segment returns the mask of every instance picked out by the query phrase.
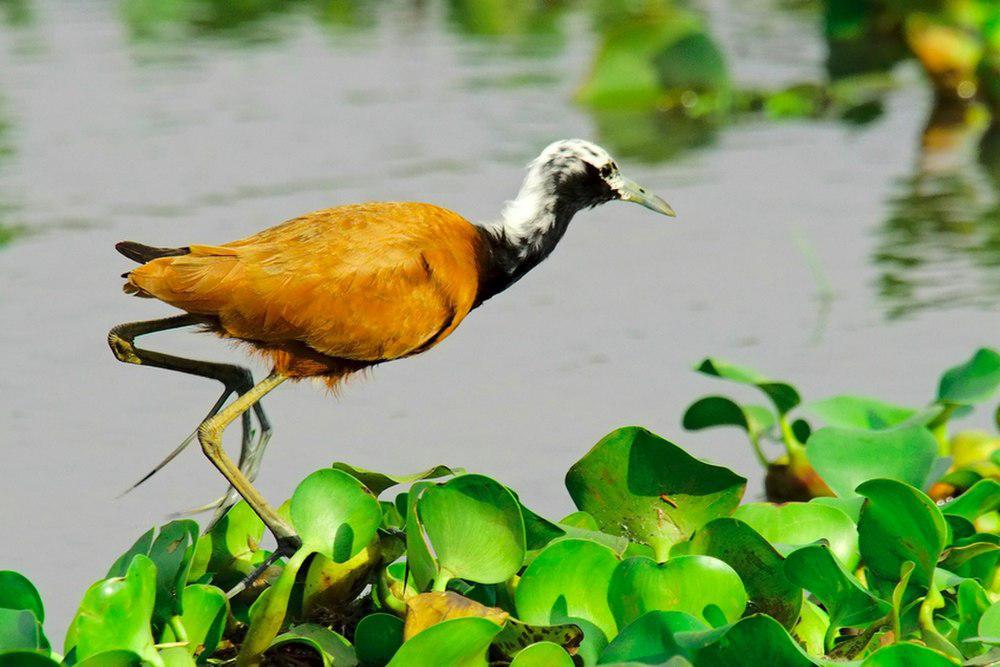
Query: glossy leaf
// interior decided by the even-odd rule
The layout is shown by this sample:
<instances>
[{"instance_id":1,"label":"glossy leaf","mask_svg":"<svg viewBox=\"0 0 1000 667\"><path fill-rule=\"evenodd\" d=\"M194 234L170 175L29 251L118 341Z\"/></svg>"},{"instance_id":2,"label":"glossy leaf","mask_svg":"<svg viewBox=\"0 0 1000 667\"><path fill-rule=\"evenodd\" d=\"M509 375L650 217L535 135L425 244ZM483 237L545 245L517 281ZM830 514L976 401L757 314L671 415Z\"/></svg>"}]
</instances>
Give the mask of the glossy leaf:
<instances>
[{"instance_id":1,"label":"glossy leaf","mask_svg":"<svg viewBox=\"0 0 1000 667\"><path fill-rule=\"evenodd\" d=\"M186 650L192 655L198 654L205 658L211 656L219 642L225 628L229 604L224 592L216 587L202 584L188 585L183 591L184 610L181 621L186 632L188 644ZM166 643L179 641L170 625L166 625L161 642Z\"/></svg>"},{"instance_id":2,"label":"glossy leaf","mask_svg":"<svg viewBox=\"0 0 1000 667\"><path fill-rule=\"evenodd\" d=\"M357 467L341 462L334 462L330 468L342 471L357 479L374 494L377 496L387 489L397 485L406 484L431 479L460 474L462 469L455 469L442 465L437 465L423 471L407 475L392 475Z\"/></svg>"},{"instance_id":3,"label":"glossy leaf","mask_svg":"<svg viewBox=\"0 0 1000 667\"><path fill-rule=\"evenodd\" d=\"M515 592L515 600L518 618L531 624L548 625L564 623L581 624L592 647L595 641L602 645L617 633L617 625L608 603L608 590L612 575L619 561L613 551L607 547L590 541L568 539L553 543L544 549L525 570ZM590 626L602 633L604 638L595 638Z\"/></svg>"},{"instance_id":4,"label":"glossy leaf","mask_svg":"<svg viewBox=\"0 0 1000 667\"><path fill-rule=\"evenodd\" d=\"M809 600L804 600L799 620L792 631L793 636L811 657L823 657L826 653L825 641L830 625L830 619L828 613Z\"/></svg>"},{"instance_id":5,"label":"glossy leaf","mask_svg":"<svg viewBox=\"0 0 1000 667\"><path fill-rule=\"evenodd\" d=\"M959 516L973 522L980 516L1000 508L1000 483L993 479L982 479L976 483L964 493L941 507L942 514Z\"/></svg>"},{"instance_id":6,"label":"glossy leaf","mask_svg":"<svg viewBox=\"0 0 1000 667\"><path fill-rule=\"evenodd\" d=\"M486 655L491 642L500 630L500 626L489 620L477 617L452 619L436 625L417 635L404 643L389 663L390 667L439 667L443 665L458 667L483 667L487 665Z\"/></svg>"},{"instance_id":7,"label":"glossy leaf","mask_svg":"<svg viewBox=\"0 0 1000 667\"><path fill-rule=\"evenodd\" d=\"M114 577L97 582L86 592L73 623L75 627L75 653L78 661L105 651L122 649L134 652L157 667L164 663L155 649L150 624L155 602L157 586L156 567L148 557L140 554L133 556L124 577Z\"/></svg>"},{"instance_id":8,"label":"glossy leaf","mask_svg":"<svg viewBox=\"0 0 1000 667\"><path fill-rule=\"evenodd\" d=\"M922 486L937 456L938 448L937 442L927 429L921 426L875 431L826 427L812 434L807 444L808 457L815 470L839 497L853 496L858 485L870 479L881 478L898 480L919 488Z\"/></svg>"},{"instance_id":9,"label":"glossy leaf","mask_svg":"<svg viewBox=\"0 0 1000 667\"><path fill-rule=\"evenodd\" d=\"M382 552L379 539L374 539L364 549L344 563L337 563L321 554L316 554L309 565L303 584L303 613L308 616L318 609L336 610L355 599L368 583L374 570L382 563Z\"/></svg>"},{"instance_id":10,"label":"glossy leaf","mask_svg":"<svg viewBox=\"0 0 1000 667\"><path fill-rule=\"evenodd\" d=\"M786 577L783 558L768 541L746 523L735 518L720 518L710 522L697 532L691 542L689 553L715 557L728 565L740 576L749 598L748 613L765 613L774 618L788 628L792 628L798 618L803 598L802 589Z\"/></svg>"},{"instance_id":11,"label":"glossy leaf","mask_svg":"<svg viewBox=\"0 0 1000 667\"><path fill-rule=\"evenodd\" d=\"M858 493L867 498L858 525L860 553L864 562L878 576L891 581L898 580L903 562L910 561L915 564L913 581L923 586L929 585L939 556L946 542L947 525L938 508L926 495L909 485L890 479L869 480L857 488Z\"/></svg>"},{"instance_id":12,"label":"glossy leaf","mask_svg":"<svg viewBox=\"0 0 1000 667\"><path fill-rule=\"evenodd\" d=\"M0 574L0 609L27 610L33 613L38 622L42 623L45 619L44 608L40 595L34 585L23 575L15 571L3 570Z\"/></svg>"},{"instance_id":13,"label":"glossy leaf","mask_svg":"<svg viewBox=\"0 0 1000 667\"><path fill-rule=\"evenodd\" d=\"M39 623L33 613L29 610L0 608L0 651L17 650L30 650L42 648L42 643Z\"/></svg>"},{"instance_id":14,"label":"glossy leaf","mask_svg":"<svg viewBox=\"0 0 1000 667\"><path fill-rule=\"evenodd\" d=\"M801 400L797 390L789 384L772 380L751 368L737 365L713 358L707 358L695 369L705 374L756 387L767 395L774 404L779 414L784 415L799 404Z\"/></svg>"},{"instance_id":15,"label":"glossy leaf","mask_svg":"<svg viewBox=\"0 0 1000 667\"><path fill-rule=\"evenodd\" d=\"M538 642L527 647L517 654L510 663L511 667L573 667L574 663L571 657L560 645L550 642Z\"/></svg>"},{"instance_id":16,"label":"glossy leaf","mask_svg":"<svg viewBox=\"0 0 1000 667\"><path fill-rule=\"evenodd\" d=\"M687 538L698 528L714 518L728 515L737 507L747 481L726 468L708 464L692 457L675 445L642 428L626 427L612 432L595 445L567 474L566 485L577 507L593 515L603 531L625 536L653 547L658 559L666 559L671 545Z\"/></svg>"},{"instance_id":17,"label":"glossy leaf","mask_svg":"<svg viewBox=\"0 0 1000 667\"><path fill-rule=\"evenodd\" d=\"M503 629L493 642L493 650L501 657L509 658L515 656L525 648L535 643L543 642L556 644L568 652L576 653L584 638L584 633L579 625L572 623L566 623L554 625L539 625L526 623L516 618L510 617L507 621Z\"/></svg>"},{"instance_id":18,"label":"glossy leaf","mask_svg":"<svg viewBox=\"0 0 1000 667\"><path fill-rule=\"evenodd\" d=\"M343 471L324 468L311 474L297 486L291 499L290 512L292 522L303 542L303 547L321 554L338 563L343 563L355 556L374 539L383 514L376 498L361 482Z\"/></svg>"},{"instance_id":19,"label":"glossy leaf","mask_svg":"<svg viewBox=\"0 0 1000 667\"><path fill-rule=\"evenodd\" d=\"M787 556L785 563L785 570L789 578L803 588L809 591L822 602L829 615L829 623L835 630L844 627L862 627L886 616L892 607L874 596L862 587L834 555L829 546L817 544L800 548Z\"/></svg>"},{"instance_id":20,"label":"glossy leaf","mask_svg":"<svg viewBox=\"0 0 1000 667\"><path fill-rule=\"evenodd\" d=\"M622 561L613 572L608 590L608 598L617 626L624 627L650 611L678 611L686 613L711 625L706 615L706 608L714 604L729 623L740 617L747 605L748 597L742 581L734 569L719 559L706 556L677 556L661 563L645 558L632 558Z\"/></svg>"},{"instance_id":21,"label":"glossy leaf","mask_svg":"<svg viewBox=\"0 0 1000 667\"><path fill-rule=\"evenodd\" d=\"M728 398L720 396L709 396L700 399L688 407L682 419L682 426L689 430L698 430L721 426L734 426L742 429L755 438L770 429L776 421L772 412L760 406L742 406Z\"/></svg>"},{"instance_id":22,"label":"glossy leaf","mask_svg":"<svg viewBox=\"0 0 1000 667\"><path fill-rule=\"evenodd\" d=\"M241 500L228 510L224 516L203 536L199 540L189 575L193 577L208 572L212 573L212 582L223 590L227 590L238 583L242 578L251 572L265 555L259 548L264 530L264 524L245 501Z\"/></svg>"},{"instance_id":23,"label":"glossy leaf","mask_svg":"<svg viewBox=\"0 0 1000 667\"><path fill-rule=\"evenodd\" d=\"M861 663L861 667L953 667L959 663L952 660L940 653L924 646L911 643L904 642L881 648L868 657Z\"/></svg>"},{"instance_id":24,"label":"glossy leaf","mask_svg":"<svg viewBox=\"0 0 1000 667\"><path fill-rule=\"evenodd\" d=\"M842 395L808 403L803 406L804 410L820 418L829 426L858 429L879 430L894 427L914 416L918 411L912 409L884 402L875 398L847 395Z\"/></svg>"},{"instance_id":25,"label":"glossy leaf","mask_svg":"<svg viewBox=\"0 0 1000 667\"><path fill-rule=\"evenodd\" d=\"M356 626L354 637L354 644L357 657L363 667L382 667L390 661L403 643L404 621L393 614L375 613L363 617Z\"/></svg>"},{"instance_id":26,"label":"glossy leaf","mask_svg":"<svg viewBox=\"0 0 1000 667\"><path fill-rule=\"evenodd\" d=\"M4 650L0 647L0 667L58 667L59 663L47 655L33 650ZM122 665L121 667L131 667L137 663L139 657L134 655L134 662ZM118 665L112 664L103 665L100 667L118 667Z\"/></svg>"},{"instance_id":27,"label":"glossy leaf","mask_svg":"<svg viewBox=\"0 0 1000 667\"><path fill-rule=\"evenodd\" d=\"M675 656L687 656L687 649L680 645L675 638L676 633L708 630L708 626L689 614L677 611L652 611L644 614L623 628L602 653L597 664L622 663L630 662L660 665Z\"/></svg>"},{"instance_id":28,"label":"glossy leaf","mask_svg":"<svg viewBox=\"0 0 1000 667\"><path fill-rule=\"evenodd\" d=\"M324 667L353 667L358 664L354 649L351 645L343 636L324 626L311 623L291 626L288 631L276 637L272 642L268 650L268 654L275 655L280 647L292 644L297 644L310 648L321 662Z\"/></svg>"},{"instance_id":29,"label":"glossy leaf","mask_svg":"<svg viewBox=\"0 0 1000 667\"><path fill-rule=\"evenodd\" d=\"M978 634L980 638L993 644L1000 644L1000 601L993 603L982 615L978 624Z\"/></svg>"},{"instance_id":30,"label":"glossy leaf","mask_svg":"<svg viewBox=\"0 0 1000 667\"><path fill-rule=\"evenodd\" d=\"M790 502L781 504L763 503L751 503L740 506L732 516L745 522L783 554L787 554L799 547L822 539L828 542L832 551L848 569L853 569L858 563L857 531L855 523L840 509L819 503Z\"/></svg>"},{"instance_id":31,"label":"glossy leaf","mask_svg":"<svg viewBox=\"0 0 1000 667\"><path fill-rule=\"evenodd\" d=\"M698 665L781 665L781 667L810 667L815 664L777 621L765 615L753 615L742 619L727 628L716 641L708 644L698 651L693 662Z\"/></svg>"},{"instance_id":32,"label":"glossy leaf","mask_svg":"<svg viewBox=\"0 0 1000 667\"><path fill-rule=\"evenodd\" d=\"M239 664L256 664L270 647L284 623L288 610L289 602L298 573L306 560L313 552L304 542L303 546L287 561L279 576L257 599L250 608L249 617L249 629L240 648L237 660Z\"/></svg>"},{"instance_id":33,"label":"glossy leaf","mask_svg":"<svg viewBox=\"0 0 1000 667\"><path fill-rule=\"evenodd\" d=\"M981 348L968 361L946 371L941 378L938 390L938 401L963 405L979 403L991 398L1000 385L1000 354L990 348Z\"/></svg>"},{"instance_id":34,"label":"glossy leaf","mask_svg":"<svg viewBox=\"0 0 1000 667\"><path fill-rule=\"evenodd\" d=\"M425 540L436 570L435 584L440 589L447 580L456 577L480 583L497 583L507 580L521 568L525 557L526 541L525 529L519 503L510 491L496 481L482 475L462 475L447 482L422 488L417 495L415 522L423 534L415 535L408 531L408 546L412 539Z\"/></svg>"}]
</instances>

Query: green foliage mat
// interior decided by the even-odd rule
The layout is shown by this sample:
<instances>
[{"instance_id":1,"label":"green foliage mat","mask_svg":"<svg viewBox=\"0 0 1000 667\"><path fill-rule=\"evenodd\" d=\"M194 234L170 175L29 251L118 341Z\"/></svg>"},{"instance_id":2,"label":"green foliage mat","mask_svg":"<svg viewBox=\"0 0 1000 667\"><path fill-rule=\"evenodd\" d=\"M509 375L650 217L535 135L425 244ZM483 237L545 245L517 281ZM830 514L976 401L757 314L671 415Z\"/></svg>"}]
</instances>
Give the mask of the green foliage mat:
<instances>
[{"instance_id":1,"label":"green foliage mat","mask_svg":"<svg viewBox=\"0 0 1000 667\"><path fill-rule=\"evenodd\" d=\"M784 475L768 492L795 490L798 501L742 503L747 480L726 468L701 461L677 445L639 427L623 427L602 438L566 474L566 489L579 510L557 522L525 508L516 492L490 477L441 466L411 475L384 474L339 463L309 475L279 510L296 528L304 546L232 599L225 593L271 554L260 546L264 525L242 501L204 535L192 520L174 521L142 535L86 592L58 654L43 631L44 609L36 588L20 573L0 570L0 667L234 664L420 667L494 665L529 667L585 665L829 665L889 666L988 665L1000 660L1000 485L997 481L1000 437L983 432L948 433L949 421L994 398L1000 382L1000 355L986 348L943 374L937 395L926 407L912 408L846 395L805 404L795 387L744 367L708 358L697 370L764 395L769 408L714 395L695 402L682 420L690 430L730 425L744 430L769 475ZM766 455L769 441L782 447L776 459Z\"/></svg>"}]
</instances>

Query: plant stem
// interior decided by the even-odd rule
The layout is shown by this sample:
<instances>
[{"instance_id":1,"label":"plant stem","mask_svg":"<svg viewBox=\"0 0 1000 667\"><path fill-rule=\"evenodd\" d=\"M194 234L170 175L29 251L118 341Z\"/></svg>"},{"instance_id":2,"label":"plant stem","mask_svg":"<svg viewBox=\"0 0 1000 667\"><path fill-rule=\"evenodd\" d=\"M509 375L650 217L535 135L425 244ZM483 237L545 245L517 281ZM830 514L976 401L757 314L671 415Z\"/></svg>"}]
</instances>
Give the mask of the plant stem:
<instances>
[{"instance_id":1,"label":"plant stem","mask_svg":"<svg viewBox=\"0 0 1000 667\"><path fill-rule=\"evenodd\" d=\"M433 582L432 591L437 592L444 592L447 588L447 584L451 581L452 576L444 570L441 570Z\"/></svg>"},{"instance_id":2,"label":"plant stem","mask_svg":"<svg viewBox=\"0 0 1000 667\"><path fill-rule=\"evenodd\" d=\"M952 415L959 406L953 403L945 403L942 412L927 425L928 428L938 442L938 451L940 456L946 456L950 454L950 448L948 428L948 424Z\"/></svg>"},{"instance_id":3,"label":"plant stem","mask_svg":"<svg viewBox=\"0 0 1000 667\"><path fill-rule=\"evenodd\" d=\"M785 415L779 415L778 421L782 437L782 441L785 445L788 457L789 465L793 465L805 458L805 445L798 440L793 431L790 424Z\"/></svg>"},{"instance_id":4,"label":"plant stem","mask_svg":"<svg viewBox=\"0 0 1000 667\"><path fill-rule=\"evenodd\" d=\"M766 469L770 464L761 447L759 434L750 434L749 438L755 454L760 464Z\"/></svg>"},{"instance_id":5,"label":"plant stem","mask_svg":"<svg viewBox=\"0 0 1000 667\"><path fill-rule=\"evenodd\" d=\"M169 625L177 641L185 644L189 642L189 639L184 625L181 616L177 615L172 615L169 620Z\"/></svg>"}]
</instances>

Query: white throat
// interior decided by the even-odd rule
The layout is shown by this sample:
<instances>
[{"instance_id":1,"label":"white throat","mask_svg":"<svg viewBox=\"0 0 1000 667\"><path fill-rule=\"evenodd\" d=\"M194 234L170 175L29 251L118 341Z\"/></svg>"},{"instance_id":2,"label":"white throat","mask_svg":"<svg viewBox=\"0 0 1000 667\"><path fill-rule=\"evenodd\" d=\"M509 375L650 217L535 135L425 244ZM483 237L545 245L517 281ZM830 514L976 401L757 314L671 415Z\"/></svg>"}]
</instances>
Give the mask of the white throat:
<instances>
[{"instance_id":1,"label":"white throat","mask_svg":"<svg viewBox=\"0 0 1000 667\"><path fill-rule=\"evenodd\" d=\"M517 196L505 204L498 220L485 225L490 231L503 238L517 250L520 259L542 251L545 239L557 224L556 207L557 199L551 179L544 177L540 165L534 164L529 171Z\"/></svg>"}]
</instances>

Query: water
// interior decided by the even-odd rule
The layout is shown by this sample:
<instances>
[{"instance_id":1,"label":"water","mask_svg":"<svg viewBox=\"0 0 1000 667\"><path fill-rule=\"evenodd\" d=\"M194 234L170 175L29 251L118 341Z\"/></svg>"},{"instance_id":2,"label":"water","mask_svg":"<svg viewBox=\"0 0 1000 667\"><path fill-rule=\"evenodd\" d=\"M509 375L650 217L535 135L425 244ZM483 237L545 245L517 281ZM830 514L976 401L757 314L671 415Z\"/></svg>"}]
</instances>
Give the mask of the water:
<instances>
[{"instance_id":1,"label":"water","mask_svg":"<svg viewBox=\"0 0 1000 667\"><path fill-rule=\"evenodd\" d=\"M337 460L398 473L442 462L489 474L517 487L526 503L555 518L572 509L561 480L570 463L614 426L639 423L751 478L749 495L759 494L761 473L737 433L684 433L678 422L685 406L705 393L735 391L690 370L706 354L741 361L798 384L807 398L853 391L918 406L932 397L939 372L996 339L1000 252L994 165L977 157L983 123L945 124L938 141L923 149L931 101L915 70L904 66L879 118L864 127L832 121L767 122L751 115L730 126L691 127L659 116L632 112L590 113L572 100L596 50L589 14L570 5L544 11L531 2L245 3L249 15L226 14L223 3L64 3L21 0L0 5L0 326L3 463L0 474L4 566L21 570L39 585L49 610L48 632L58 639L83 591L134 538L169 512L202 503L221 492L220 480L195 447L146 485L119 501L114 497L190 431L219 391L205 380L115 363L103 339L117 322L164 316L168 307L122 296L119 275L130 263L113 251L113 242L128 238L163 246L230 241L305 211L365 199L432 201L476 219L491 218L518 187L522 166L552 139L582 135L607 145L630 176L667 198L680 215L675 223L621 203L580 215L554 255L515 287L473 314L446 343L421 357L385 365L333 397L307 383L280 388L266 403L277 430L258 486L277 503L304 474ZM735 81L777 86L819 74L825 53L813 9L786 11L776 4L700 4L730 60ZM209 337L172 332L149 346L203 358L241 360L242 354Z\"/></svg>"}]
</instances>

